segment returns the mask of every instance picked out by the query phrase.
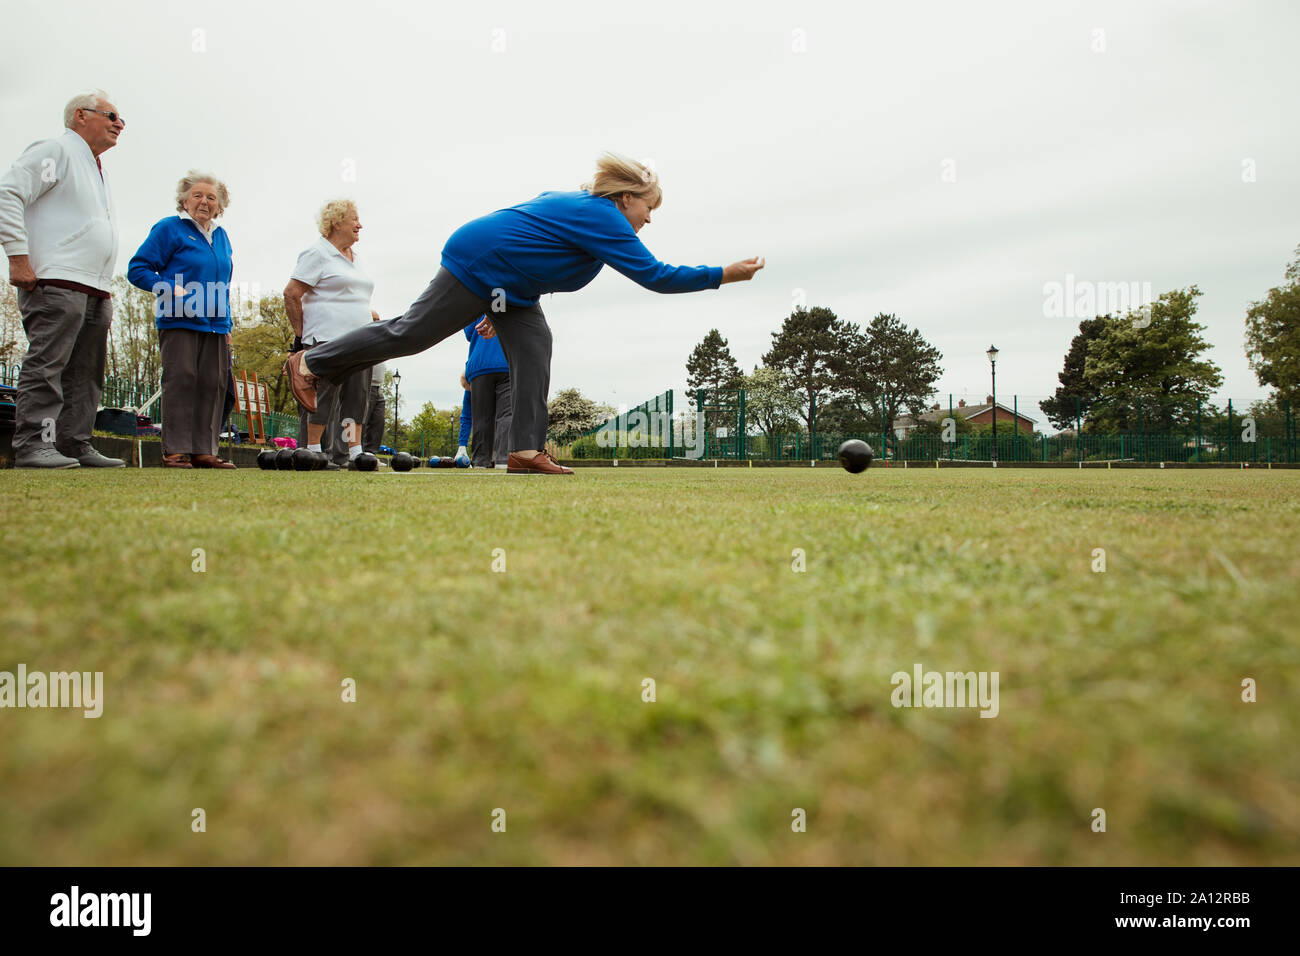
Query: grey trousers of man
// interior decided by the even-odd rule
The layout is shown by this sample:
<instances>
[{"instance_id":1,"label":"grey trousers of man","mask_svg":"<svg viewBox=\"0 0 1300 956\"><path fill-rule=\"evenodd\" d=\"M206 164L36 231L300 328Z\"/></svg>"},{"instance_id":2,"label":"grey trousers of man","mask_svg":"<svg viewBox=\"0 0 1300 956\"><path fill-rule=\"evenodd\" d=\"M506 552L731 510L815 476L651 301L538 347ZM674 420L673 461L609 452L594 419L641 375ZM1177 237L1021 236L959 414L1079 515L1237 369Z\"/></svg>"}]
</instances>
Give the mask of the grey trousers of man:
<instances>
[{"instance_id":1,"label":"grey trousers of man","mask_svg":"<svg viewBox=\"0 0 1300 956\"><path fill-rule=\"evenodd\" d=\"M230 368L230 352L224 333L203 332L187 329L165 329L159 331L162 371L162 445L164 454L217 454Z\"/></svg>"},{"instance_id":2,"label":"grey trousers of man","mask_svg":"<svg viewBox=\"0 0 1300 956\"><path fill-rule=\"evenodd\" d=\"M474 467L483 468L493 464L503 465L507 463L512 415L510 377L508 373L485 373L470 379L471 433L471 462Z\"/></svg>"},{"instance_id":3,"label":"grey trousers of man","mask_svg":"<svg viewBox=\"0 0 1300 956\"><path fill-rule=\"evenodd\" d=\"M403 316L386 322L375 322L307 351L307 369L323 381L338 381L355 372L388 360L421 352L462 331L469 323L485 313L489 314L511 371L512 417L507 451L544 449L548 422L547 401L553 337L539 304L528 307L507 306L503 312L493 312L491 300L478 297L443 267Z\"/></svg>"},{"instance_id":4,"label":"grey trousers of man","mask_svg":"<svg viewBox=\"0 0 1300 956\"><path fill-rule=\"evenodd\" d=\"M378 454L382 445L386 422L386 402L380 383L373 380L370 386L366 418L362 434L362 442L363 450L372 454Z\"/></svg>"},{"instance_id":5,"label":"grey trousers of man","mask_svg":"<svg viewBox=\"0 0 1300 956\"><path fill-rule=\"evenodd\" d=\"M15 428L12 446L17 457L24 448L33 453L40 445L52 446L65 455L76 457L88 450L104 381L108 335L113 315L112 300L51 286L39 286L32 291L18 290L17 299L28 344L17 387Z\"/></svg>"}]
</instances>

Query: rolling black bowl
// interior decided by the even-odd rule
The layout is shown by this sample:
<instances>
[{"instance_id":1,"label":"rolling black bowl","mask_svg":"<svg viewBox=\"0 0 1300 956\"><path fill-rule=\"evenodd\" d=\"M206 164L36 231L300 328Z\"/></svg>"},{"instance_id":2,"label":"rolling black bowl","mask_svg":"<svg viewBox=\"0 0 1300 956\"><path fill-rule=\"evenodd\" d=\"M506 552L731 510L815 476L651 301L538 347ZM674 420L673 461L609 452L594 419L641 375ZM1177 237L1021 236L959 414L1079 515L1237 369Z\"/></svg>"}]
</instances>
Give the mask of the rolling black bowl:
<instances>
[{"instance_id":1,"label":"rolling black bowl","mask_svg":"<svg viewBox=\"0 0 1300 956\"><path fill-rule=\"evenodd\" d=\"M838 459L841 465L850 473L860 473L870 466L874 456L872 449L865 441L855 439L851 439L844 442L838 450Z\"/></svg>"}]
</instances>

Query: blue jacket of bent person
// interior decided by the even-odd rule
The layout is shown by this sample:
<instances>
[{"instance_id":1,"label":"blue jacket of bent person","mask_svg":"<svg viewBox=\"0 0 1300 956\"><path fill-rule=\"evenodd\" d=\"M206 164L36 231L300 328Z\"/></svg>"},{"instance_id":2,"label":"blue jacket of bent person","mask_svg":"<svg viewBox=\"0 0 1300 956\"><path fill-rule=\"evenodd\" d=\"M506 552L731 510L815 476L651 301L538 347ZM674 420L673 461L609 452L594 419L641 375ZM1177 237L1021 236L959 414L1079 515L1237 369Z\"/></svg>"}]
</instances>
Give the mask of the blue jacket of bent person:
<instances>
[{"instance_id":1,"label":"blue jacket of bent person","mask_svg":"<svg viewBox=\"0 0 1300 956\"><path fill-rule=\"evenodd\" d=\"M526 202L488 214L455 230L442 250L442 265L475 295L492 301L500 289L509 305L519 307L535 306L541 294L575 291L589 284L606 264L646 288L660 293L683 293L720 287L723 267L674 267L658 261L648 250L612 199L582 191L573 192L547 191Z\"/></svg>"}]
</instances>

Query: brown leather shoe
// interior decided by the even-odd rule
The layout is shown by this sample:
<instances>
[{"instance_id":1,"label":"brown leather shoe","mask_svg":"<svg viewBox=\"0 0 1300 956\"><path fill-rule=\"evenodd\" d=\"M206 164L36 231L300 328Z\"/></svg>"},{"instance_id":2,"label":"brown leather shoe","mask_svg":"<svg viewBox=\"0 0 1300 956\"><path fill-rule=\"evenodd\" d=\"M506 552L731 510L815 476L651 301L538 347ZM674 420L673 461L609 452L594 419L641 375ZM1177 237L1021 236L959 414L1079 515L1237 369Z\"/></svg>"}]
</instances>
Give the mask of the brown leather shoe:
<instances>
[{"instance_id":1,"label":"brown leather shoe","mask_svg":"<svg viewBox=\"0 0 1300 956\"><path fill-rule=\"evenodd\" d=\"M188 456L182 453L163 455L163 467L189 469L193 467L188 458Z\"/></svg>"},{"instance_id":2,"label":"brown leather shoe","mask_svg":"<svg viewBox=\"0 0 1300 956\"><path fill-rule=\"evenodd\" d=\"M237 467L233 462L220 459L218 456L210 454L191 455L191 462L193 467L198 468L233 469Z\"/></svg>"},{"instance_id":3,"label":"brown leather shoe","mask_svg":"<svg viewBox=\"0 0 1300 956\"><path fill-rule=\"evenodd\" d=\"M516 453L510 453L506 465L507 474L545 474L558 475L573 474L573 470L560 465L543 450L531 459L522 458Z\"/></svg>"},{"instance_id":4,"label":"brown leather shoe","mask_svg":"<svg viewBox=\"0 0 1300 956\"><path fill-rule=\"evenodd\" d=\"M317 412L316 393L317 376L303 373L300 369L300 361L304 351L297 351L290 354L283 367L283 371L289 378L290 389L295 399L311 413Z\"/></svg>"}]
</instances>

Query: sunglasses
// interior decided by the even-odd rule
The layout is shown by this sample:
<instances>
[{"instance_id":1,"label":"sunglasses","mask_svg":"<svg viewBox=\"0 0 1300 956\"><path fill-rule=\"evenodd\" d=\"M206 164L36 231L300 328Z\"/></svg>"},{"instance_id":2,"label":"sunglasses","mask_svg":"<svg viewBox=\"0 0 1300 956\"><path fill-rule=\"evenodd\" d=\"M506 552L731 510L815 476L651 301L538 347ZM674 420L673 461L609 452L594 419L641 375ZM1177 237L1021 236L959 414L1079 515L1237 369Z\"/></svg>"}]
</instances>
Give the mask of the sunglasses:
<instances>
[{"instance_id":1,"label":"sunglasses","mask_svg":"<svg viewBox=\"0 0 1300 956\"><path fill-rule=\"evenodd\" d=\"M123 126L127 125L125 120L119 113L90 108L80 108L87 111L100 114L106 117L112 123L121 122Z\"/></svg>"}]
</instances>

